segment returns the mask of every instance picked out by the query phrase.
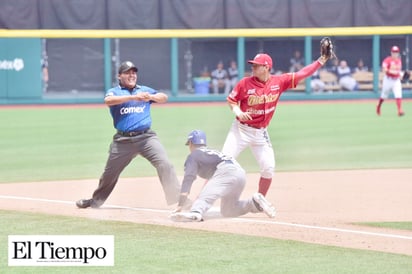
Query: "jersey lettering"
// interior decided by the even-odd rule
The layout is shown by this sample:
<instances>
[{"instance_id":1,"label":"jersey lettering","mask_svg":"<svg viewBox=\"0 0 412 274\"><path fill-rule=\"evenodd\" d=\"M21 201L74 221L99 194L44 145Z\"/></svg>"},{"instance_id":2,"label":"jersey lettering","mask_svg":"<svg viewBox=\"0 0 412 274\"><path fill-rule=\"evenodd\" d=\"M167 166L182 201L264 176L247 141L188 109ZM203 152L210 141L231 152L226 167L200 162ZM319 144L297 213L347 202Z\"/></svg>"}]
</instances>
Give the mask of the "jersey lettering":
<instances>
[{"instance_id":1,"label":"jersey lettering","mask_svg":"<svg viewBox=\"0 0 412 274\"><path fill-rule=\"evenodd\" d=\"M239 81L227 99L231 103L237 103L242 111L251 114L251 120L246 122L249 125L256 128L266 128L269 124L272 117L275 112L278 101L281 95L287 88L291 86L292 76L291 74L284 74L280 75L272 75L265 84L254 77L246 77Z\"/></svg>"},{"instance_id":2,"label":"jersey lettering","mask_svg":"<svg viewBox=\"0 0 412 274\"><path fill-rule=\"evenodd\" d=\"M142 106L144 107L124 107L120 109L120 114L123 115L133 113L143 113L146 106Z\"/></svg>"},{"instance_id":3,"label":"jersey lettering","mask_svg":"<svg viewBox=\"0 0 412 274\"><path fill-rule=\"evenodd\" d=\"M272 91L275 91L280 89L280 86L278 85L274 85L270 87L271 92Z\"/></svg>"},{"instance_id":4,"label":"jersey lettering","mask_svg":"<svg viewBox=\"0 0 412 274\"><path fill-rule=\"evenodd\" d=\"M260 96L250 95L248 98L248 105L251 106L257 105L259 104L275 102L278 99L279 95L280 94L267 94L269 95L264 95Z\"/></svg>"},{"instance_id":5,"label":"jersey lettering","mask_svg":"<svg viewBox=\"0 0 412 274\"><path fill-rule=\"evenodd\" d=\"M261 115L268 114L275 111L276 107L274 106L272 107L264 110L262 109L259 110L251 108L247 109L247 113L248 112L254 115Z\"/></svg>"}]
</instances>

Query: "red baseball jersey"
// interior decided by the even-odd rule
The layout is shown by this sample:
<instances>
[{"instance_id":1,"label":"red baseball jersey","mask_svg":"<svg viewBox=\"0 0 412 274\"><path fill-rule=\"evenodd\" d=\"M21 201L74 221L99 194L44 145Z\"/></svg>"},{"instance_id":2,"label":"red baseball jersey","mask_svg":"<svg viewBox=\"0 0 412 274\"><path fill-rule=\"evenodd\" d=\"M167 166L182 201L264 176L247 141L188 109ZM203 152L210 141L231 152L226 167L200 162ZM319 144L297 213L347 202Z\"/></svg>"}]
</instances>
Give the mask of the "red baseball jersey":
<instances>
[{"instance_id":1,"label":"red baseball jersey","mask_svg":"<svg viewBox=\"0 0 412 274\"><path fill-rule=\"evenodd\" d=\"M402 68L402 62L400 58L397 58L395 59L390 56L389 56L385 58L382 63L382 67L387 69L386 75L393 78L399 78Z\"/></svg>"},{"instance_id":2,"label":"red baseball jersey","mask_svg":"<svg viewBox=\"0 0 412 274\"><path fill-rule=\"evenodd\" d=\"M248 112L252 118L252 120L242 121L242 123L247 124L255 128L266 128L269 124L275 111L280 95L286 90L290 88L295 88L298 83L295 80L295 73L286 73L288 74L276 75L271 75L268 81L265 83L260 82L256 77L246 77L239 81L227 98L228 101L234 103L240 103L239 106L243 112Z\"/></svg>"}]
</instances>

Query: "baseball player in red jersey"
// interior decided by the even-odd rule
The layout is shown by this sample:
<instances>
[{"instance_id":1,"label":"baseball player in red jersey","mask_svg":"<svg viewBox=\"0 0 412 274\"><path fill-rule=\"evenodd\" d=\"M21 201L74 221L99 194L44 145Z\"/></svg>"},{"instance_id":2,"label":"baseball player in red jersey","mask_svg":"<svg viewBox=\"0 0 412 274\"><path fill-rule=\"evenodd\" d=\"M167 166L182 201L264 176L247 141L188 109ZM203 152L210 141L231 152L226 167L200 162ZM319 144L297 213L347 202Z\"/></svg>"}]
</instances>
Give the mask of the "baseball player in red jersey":
<instances>
[{"instance_id":1,"label":"baseball player in red jersey","mask_svg":"<svg viewBox=\"0 0 412 274\"><path fill-rule=\"evenodd\" d=\"M376 109L377 114L380 115L381 113L381 106L385 99L388 99L390 91L392 91L394 95L396 101L398 116L403 116L404 114L402 107L402 86L401 82L402 62L400 56L400 51L398 46L393 46L391 49L391 55L385 58L382 63L382 70L385 75L382 82L382 89L380 97Z\"/></svg>"},{"instance_id":2,"label":"baseball player in red jersey","mask_svg":"<svg viewBox=\"0 0 412 274\"><path fill-rule=\"evenodd\" d=\"M277 75L271 75L270 72L273 64L272 59L268 54L260 53L255 56L253 60L249 60L248 63L252 64L252 76L241 79L228 96L227 100L236 117L226 138L222 151L224 154L232 156L235 158L247 147L249 146L260 167L260 177L258 191L265 196L271 184L275 166L275 156L267 129L275 112L277 104L282 93L288 89L295 88L300 81L310 76L326 63L328 56L321 56L318 60L296 72Z\"/></svg>"}]
</instances>

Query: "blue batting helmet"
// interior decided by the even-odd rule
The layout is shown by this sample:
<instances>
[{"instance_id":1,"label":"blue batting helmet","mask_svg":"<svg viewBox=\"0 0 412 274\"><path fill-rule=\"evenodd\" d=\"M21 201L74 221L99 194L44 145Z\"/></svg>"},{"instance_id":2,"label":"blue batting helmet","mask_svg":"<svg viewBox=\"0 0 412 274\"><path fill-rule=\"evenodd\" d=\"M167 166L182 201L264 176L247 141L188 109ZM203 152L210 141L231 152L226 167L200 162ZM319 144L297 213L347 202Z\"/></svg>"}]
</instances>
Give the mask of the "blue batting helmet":
<instances>
[{"instance_id":1,"label":"blue batting helmet","mask_svg":"<svg viewBox=\"0 0 412 274\"><path fill-rule=\"evenodd\" d=\"M199 130L194 130L190 132L187 139L186 145L190 144L188 143L191 142L192 144L199 145L206 145L206 135L203 131Z\"/></svg>"}]
</instances>

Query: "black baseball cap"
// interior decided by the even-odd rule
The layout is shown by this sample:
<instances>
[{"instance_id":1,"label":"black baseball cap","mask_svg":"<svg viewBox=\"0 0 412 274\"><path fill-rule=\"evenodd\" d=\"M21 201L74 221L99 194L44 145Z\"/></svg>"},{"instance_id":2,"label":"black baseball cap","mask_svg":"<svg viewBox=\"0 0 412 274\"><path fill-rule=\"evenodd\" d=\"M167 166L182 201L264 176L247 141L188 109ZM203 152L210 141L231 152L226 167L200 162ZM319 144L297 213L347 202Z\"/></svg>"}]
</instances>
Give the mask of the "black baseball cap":
<instances>
[{"instance_id":1,"label":"black baseball cap","mask_svg":"<svg viewBox=\"0 0 412 274\"><path fill-rule=\"evenodd\" d=\"M119 75L120 74L125 72L131 69L135 70L137 73L138 69L131 61L126 61L122 63L121 64L118 70Z\"/></svg>"}]
</instances>

